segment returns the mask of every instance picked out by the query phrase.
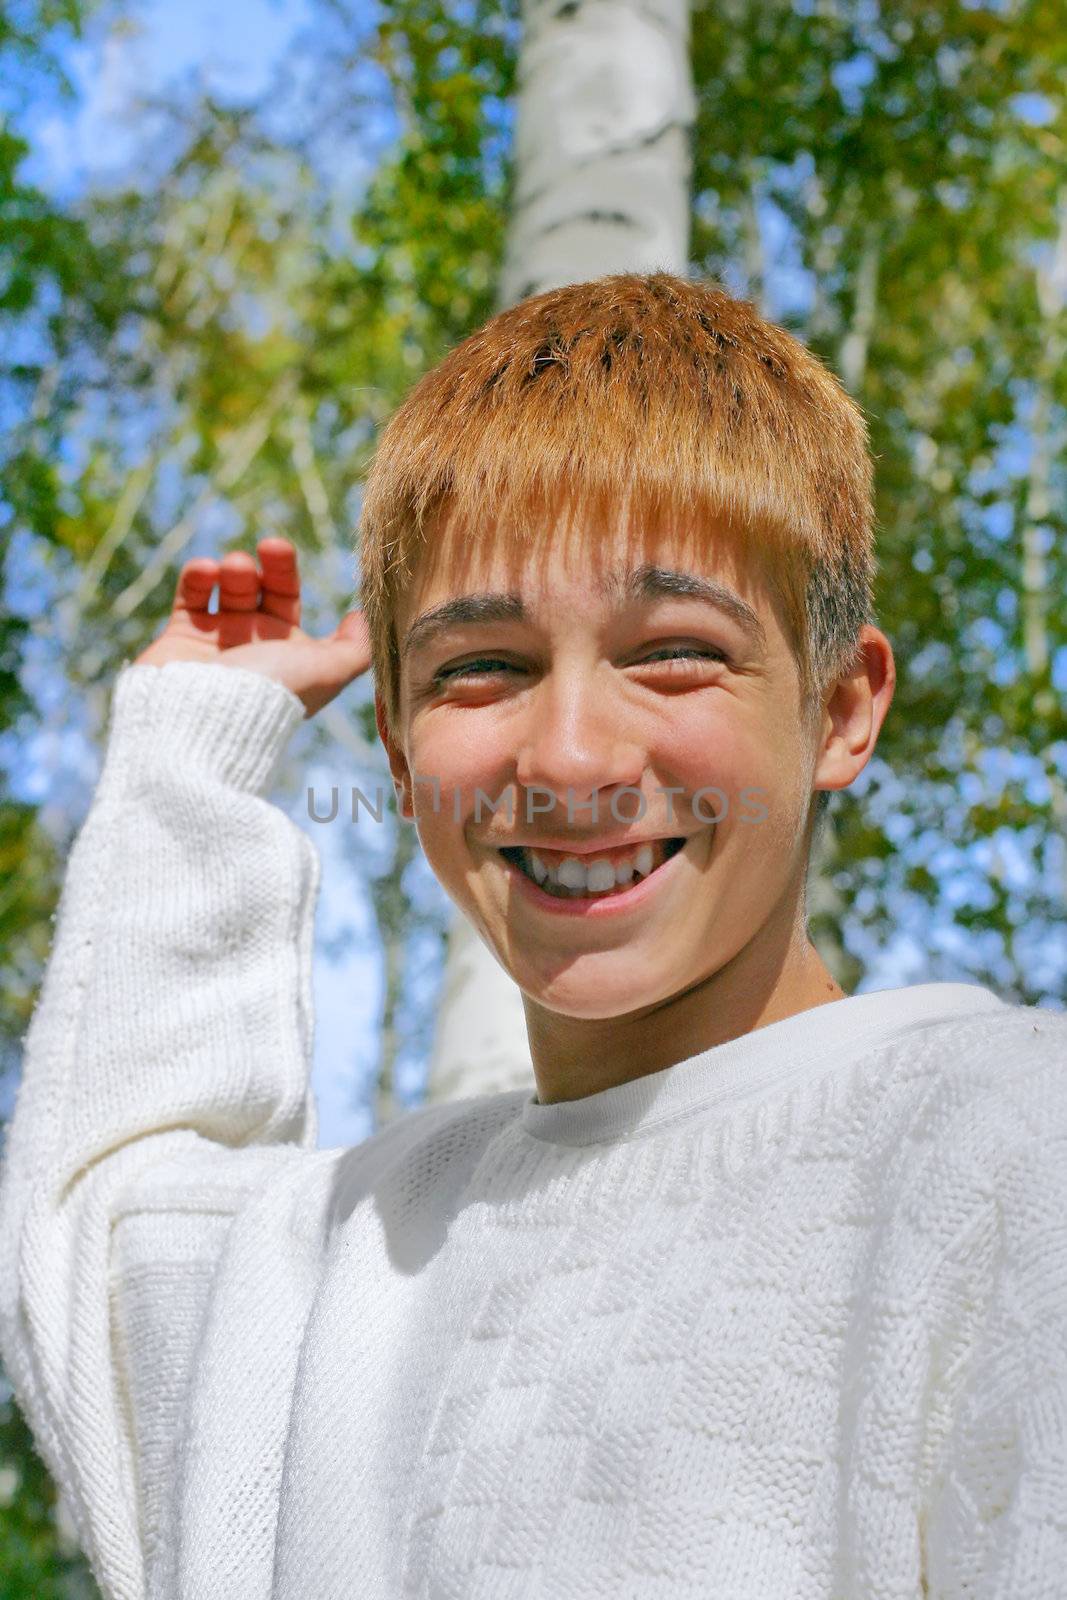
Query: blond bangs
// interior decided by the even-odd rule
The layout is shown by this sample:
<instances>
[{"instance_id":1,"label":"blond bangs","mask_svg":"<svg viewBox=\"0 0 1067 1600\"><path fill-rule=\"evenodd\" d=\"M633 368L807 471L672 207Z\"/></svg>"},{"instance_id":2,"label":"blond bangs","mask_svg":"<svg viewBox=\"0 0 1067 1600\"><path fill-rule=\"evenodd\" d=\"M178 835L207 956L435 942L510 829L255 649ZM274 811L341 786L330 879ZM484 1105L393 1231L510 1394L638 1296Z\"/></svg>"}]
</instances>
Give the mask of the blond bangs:
<instances>
[{"instance_id":1,"label":"blond bangs","mask_svg":"<svg viewBox=\"0 0 1067 1600\"><path fill-rule=\"evenodd\" d=\"M872 471L863 416L833 375L801 343L716 286L654 273L616 275L540 294L498 315L454 349L415 385L383 432L366 482L361 521L361 600L370 630L376 679L392 723L399 707L399 668L393 616L423 559L462 551L465 558L501 551L523 557L567 531L592 540L620 531L636 543L669 532L694 538L699 546L726 542L741 562L755 562L775 587L796 652L803 697L809 702L852 661L857 628L872 617L873 554Z\"/></svg>"}]
</instances>

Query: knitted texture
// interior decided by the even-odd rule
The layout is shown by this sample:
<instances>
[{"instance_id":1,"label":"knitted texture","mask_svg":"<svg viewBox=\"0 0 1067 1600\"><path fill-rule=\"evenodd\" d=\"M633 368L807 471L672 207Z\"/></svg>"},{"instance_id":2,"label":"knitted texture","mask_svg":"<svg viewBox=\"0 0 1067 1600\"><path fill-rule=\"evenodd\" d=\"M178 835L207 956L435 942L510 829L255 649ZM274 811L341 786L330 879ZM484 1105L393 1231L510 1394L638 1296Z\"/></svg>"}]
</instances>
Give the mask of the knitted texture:
<instances>
[{"instance_id":1,"label":"knitted texture","mask_svg":"<svg viewBox=\"0 0 1067 1600\"><path fill-rule=\"evenodd\" d=\"M126 666L116 684L102 779L72 853L0 1175L0 1353L43 1456L69 1500L83 1545L108 1600L496 1600L1046 1600L1067 1592L1067 1016L1009 1004L977 985L934 983L842 999L782 1020L617 1088L542 1107L532 1089L436 1105L406 1115L355 1149L318 1150L310 1085L311 954L319 859L308 837L265 797L303 707L285 688L242 669Z\"/></svg>"}]
</instances>

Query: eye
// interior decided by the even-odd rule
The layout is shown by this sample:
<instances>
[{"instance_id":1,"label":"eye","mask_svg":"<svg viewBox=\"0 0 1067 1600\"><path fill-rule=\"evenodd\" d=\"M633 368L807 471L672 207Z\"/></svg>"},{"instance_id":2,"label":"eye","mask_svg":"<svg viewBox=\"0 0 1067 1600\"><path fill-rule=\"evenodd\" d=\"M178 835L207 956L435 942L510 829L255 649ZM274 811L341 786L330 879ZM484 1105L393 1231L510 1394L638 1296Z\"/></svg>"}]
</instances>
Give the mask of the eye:
<instances>
[{"instance_id":1,"label":"eye","mask_svg":"<svg viewBox=\"0 0 1067 1600\"><path fill-rule=\"evenodd\" d=\"M478 678L493 674L493 670L517 670L512 663L496 658L477 658L470 661L439 669L432 675L431 684L436 685L451 681L461 680L467 677Z\"/></svg>"},{"instance_id":2,"label":"eye","mask_svg":"<svg viewBox=\"0 0 1067 1600\"><path fill-rule=\"evenodd\" d=\"M659 649L634 664L640 666L662 659L668 668L678 665L683 667L689 662L695 660L705 660L723 662L727 660L725 653L713 647L673 646Z\"/></svg>"}]
</instances>

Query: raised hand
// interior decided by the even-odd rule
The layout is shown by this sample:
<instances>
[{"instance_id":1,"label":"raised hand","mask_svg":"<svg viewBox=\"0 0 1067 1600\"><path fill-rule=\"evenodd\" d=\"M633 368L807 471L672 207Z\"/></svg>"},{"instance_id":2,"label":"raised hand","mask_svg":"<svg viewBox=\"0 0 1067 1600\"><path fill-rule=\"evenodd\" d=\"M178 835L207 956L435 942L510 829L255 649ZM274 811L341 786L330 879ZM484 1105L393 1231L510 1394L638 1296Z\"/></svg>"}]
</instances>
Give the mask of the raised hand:
<instances>
[{"instance_id":1,"label":"raised hand","mask_svg":"<svg viewBox=\"0 0 1067 1600\"><path fill-rule=\"evenodd\" d=\"M295 549L287 539L272 537L257 542L258 561L246 552L231 552L220 561L199 557L185 563L180 572L171 614L161 634L135 659L135 664L161 666L174 661L199 661L256 671L283 684L304 703L306 716L312 716L369 667L371 659L369 633L361 610L348 611L332 634L316 639L301 631L300 580ZM210 613L207 607L216 583L219 588L218 612Z\"/></svg>"}]
</instances>

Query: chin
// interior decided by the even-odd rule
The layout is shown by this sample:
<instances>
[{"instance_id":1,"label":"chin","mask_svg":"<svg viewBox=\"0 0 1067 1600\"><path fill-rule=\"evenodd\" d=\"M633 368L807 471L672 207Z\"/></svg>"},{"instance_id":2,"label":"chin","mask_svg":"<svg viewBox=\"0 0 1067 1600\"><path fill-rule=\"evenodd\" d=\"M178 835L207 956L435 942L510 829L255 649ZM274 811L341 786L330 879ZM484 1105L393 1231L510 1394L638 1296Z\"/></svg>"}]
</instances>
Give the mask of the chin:
<instances>
[{"instance_id":1,"label":"chin","mask_svg":"<svg viewBox=\"0 0 1067 1600\"><path fill-rule=\"evenodd\" d=\"M526 968L515 969L509 963L507 968L526 997L547 1011L578 1020L607 1020L645 1009L668 998L676 986L664 981L652 982L646 968L643 981L625 970L625 961L605 955L571 962L568 967L550 974L537 974Z\"/></svg>"}]
</instances>

